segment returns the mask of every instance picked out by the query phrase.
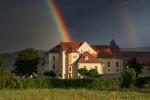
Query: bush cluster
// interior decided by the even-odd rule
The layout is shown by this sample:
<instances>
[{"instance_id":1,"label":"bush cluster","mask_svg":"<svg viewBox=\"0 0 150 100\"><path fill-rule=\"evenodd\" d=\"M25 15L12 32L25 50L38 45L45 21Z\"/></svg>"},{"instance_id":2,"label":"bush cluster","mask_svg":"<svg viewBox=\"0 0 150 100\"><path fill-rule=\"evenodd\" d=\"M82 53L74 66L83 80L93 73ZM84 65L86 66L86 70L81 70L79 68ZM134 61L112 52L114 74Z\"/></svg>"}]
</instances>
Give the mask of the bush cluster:
<instances>
[{"instance_id":1,"label":"bush cluster","mask_svg":"<svg viewBox=\"0 0 150 100\"><path fill-rule=\"evenodd\" d=\"M37 88L66 88L64 89L73 88L79 88L96 89L102 89L100 90L107 89L117 89L121 88L122 84L126 79L126 76L124 80L120 79L116 79L102 78L84 79L74 79L76 80L67 79L61 80L63 79L47 78L19 78L15 76L16 75L7 70L2 68L0 68L0 89L20 89ZM134 85L139 88L150 88L150 77L141 77L136 80ZM128 77L128 74L127 75ZM128 78L127 79L128 81Z\"/></svg>"},{"instance_id":2,"label":"bush cluster","mask_svg":"<svg viewBox=\"0 0 150 100\"><path fill-rule=\"evenodd\" d=\"M97 78L93 80L92 84L90 84L90 88L97 89L119 89L121 85L121 79L116 79L102 78Z\"/></svg>"},{"instance_id":3,"label":"bush cluster","mask_svg":"<svg viewBox=\"0 0 150 100\"><path fill-rule=\"evenodd\" d=\"M135 85L139 88L149 88L150 90L150 77L141 77L139 78L138 78Z\"/></svg>"},{"instance_id":4,"label":"bush cluster","mask_svg":"<svg viewBox=\"0 0 150 100\"><path fill-rule=\"evenodd\" d=\"M0 68L0 89L12 89L21 88L21 86L22 88L21 83L18 77L14 76L16 75L12 73L8 70L4 68Z\"/></svg>"},{"instance_id":5,"label":"bush cluster","mask_svg":"<svg viewBox=\"0 0 150 100\"><path fill-rule=\"evenodd\" d=\"M16 77L16 79L13 75L11 78L0 78L0 89L13 89L20 88L24 89L37 88L66 88L64 89L73 88L79 88L96 89L100 90L107 89L119 89L121 87L122 81L121 79L115 79L103 78L87 79L77 79L73 80L67 79L64 80L51 78L39 78L35 79L29 78L20 79ZM150 77L146 77L148 78L138 78L135 85L136 86L139 88L142 88L146 86L150 85ZM149 86L148 88L150 88Z\"/></svg>"},{"instance_id":6,"label":"bush cluster","mask_svg":"<svg viewBox=\"0 0 150 100\"><path fill-rule=\"evenodd\" d=\"M125 68L122 74L122 85L121 83L122 87L127 88L129 88L134 87L136 80L137 79L135 70L132 68Z\"/></svg>"}]
</instances>

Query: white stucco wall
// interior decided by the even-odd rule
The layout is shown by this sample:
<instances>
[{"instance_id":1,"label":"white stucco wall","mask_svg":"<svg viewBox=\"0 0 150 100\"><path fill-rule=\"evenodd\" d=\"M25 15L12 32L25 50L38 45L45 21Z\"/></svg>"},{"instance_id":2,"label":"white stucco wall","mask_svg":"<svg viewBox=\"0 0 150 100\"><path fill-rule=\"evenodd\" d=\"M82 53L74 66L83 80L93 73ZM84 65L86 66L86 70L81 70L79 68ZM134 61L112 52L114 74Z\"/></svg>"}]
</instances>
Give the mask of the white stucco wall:
<instances>
[{"instance_id":1,"label":"white stucco wall","mask_svg":"<svg viewBox=\"0 0 150 100\"><path fill-rule=\"evenodd\" d=\"M78 51L81 53L85 53L83 52L88 51L90 54L97 55L97 53L88 43L84 42L79 48Z\"/></svg>"},{"instance_id":2,"label":"white stucco wall","mask_svg":"<svg viewBox=\"0 0 150 100\"><path fill-rule=\"evenodd\" d=\"M103 74L118 74L122 72L123 62L123 60L122 59L112 58L99 58L99 59L103 64L104 68L103 66ZM110 67L108 67L108 62L110 62ZM118 67L116 66L116 62L118 62ZM108 70L109 70L109 71L108 72ZM117 72L117 70L118 70L118 71Z\"/></svg>"}]
</instances>

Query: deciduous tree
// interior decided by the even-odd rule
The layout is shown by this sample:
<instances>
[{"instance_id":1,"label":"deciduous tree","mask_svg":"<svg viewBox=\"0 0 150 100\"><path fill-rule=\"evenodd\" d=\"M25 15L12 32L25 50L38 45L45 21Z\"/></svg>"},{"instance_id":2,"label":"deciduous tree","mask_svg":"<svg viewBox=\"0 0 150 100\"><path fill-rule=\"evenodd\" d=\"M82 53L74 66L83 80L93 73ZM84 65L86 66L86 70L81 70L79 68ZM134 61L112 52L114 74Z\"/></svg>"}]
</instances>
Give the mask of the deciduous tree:
<instances>
[{"instance_id":1,"label":"deciduous tree","mask_svg":"<svg viewBox=\"0 0 150 100\"><path fill-rule=\"evenodd\" d=\"M37 72L37 68L39 57L38 51L32 48L28 48L26 49L25 49L19 52L15 62L15 66L16 66L15 70L17 74L21 74L25 75L33 73L36 73Z\"/></svg>"}]
</instances>

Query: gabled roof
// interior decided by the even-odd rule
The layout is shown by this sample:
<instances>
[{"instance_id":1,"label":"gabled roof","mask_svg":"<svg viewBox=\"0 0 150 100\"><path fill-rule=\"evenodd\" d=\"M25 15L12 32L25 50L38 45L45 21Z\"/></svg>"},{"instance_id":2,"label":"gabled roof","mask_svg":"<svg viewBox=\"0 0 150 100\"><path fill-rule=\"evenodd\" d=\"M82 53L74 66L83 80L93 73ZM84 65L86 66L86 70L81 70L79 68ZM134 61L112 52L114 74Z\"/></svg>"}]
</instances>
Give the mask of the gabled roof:
<instances>
[{"instance_id":1,"label":"gabled roof","mask_svg":"<svg viewBox=\"0 0 150 100\"><path fill-rule=\"evenodd\" d=\"M77 49L73 48L69 48L67 51L67 53L78 53Z\"/></svg>"},{"instance_id":2,"label":"gabled roof","mask_svg":"<svg viewBox=\"0 0 150 100\"><path fill-rule=\"evenodd\" d=\"M74 49L78 49L82 43L80 42L61 42L60 44L60 48L64 50L66 50L70 48Z\"/></svg>"},{"instance_id":3,"label":"gabled roof","mask_svg":"<svg viewBox=\"0 0 150 100\"><path fill-rule=\"evenodd\" d=\"M51 53L57 53L61 50L67 50L68 53L75 52L77 52L77 50L80 46L82 43L80 42L62 42L56 46L49 51Z\"/></svg>"},{"instance_id":4,"label":"gabled roof","mask_svg":"<svg viewBox=\"0 0 150 100\"><path fill-rule=\"evenodd\" d=\"M104 50L109 48L109 46L107 45L91 45L91 46L95 51L99 52L100 50Z\"/></svg>"},{"instance_id":5,"label":"gabled roof","mask_svg":"<svg viewBox=\"0 0 150 100\"><path fill-rule=\"evenodd\" d=\"M83 56L82 54L78 61L78 63L100 63L99 59L97 58L93 55L88 52L84 52ZM87 56L87 60L86 58Z\"/></svg>"},{"instance_id":6,"label":"gabled roof","mask_svg":"<svg viewBox=\"0 0 150 100\"><path fill-rule=\"evenodd\" d=\"M119 58L123 57L122 52L119 48L114 48L108 45L91 45L94 49L94 50L98 52L98 58Z\"/></svg>"}]
</instances>

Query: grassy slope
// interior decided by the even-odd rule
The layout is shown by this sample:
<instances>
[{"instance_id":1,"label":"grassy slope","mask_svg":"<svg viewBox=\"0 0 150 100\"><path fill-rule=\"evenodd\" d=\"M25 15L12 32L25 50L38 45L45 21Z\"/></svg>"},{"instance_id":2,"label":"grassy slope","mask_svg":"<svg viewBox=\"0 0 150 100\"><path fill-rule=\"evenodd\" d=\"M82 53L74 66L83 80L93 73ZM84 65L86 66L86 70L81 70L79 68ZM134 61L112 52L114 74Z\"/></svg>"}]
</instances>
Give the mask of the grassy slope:
<instances>
[{"instance_id":1,"label":"grassy slope","mask_svg":"<svg viewBox=\"0 0 150 100\"><path fill-rule=\"evenodd\" d=\"M38 89L32 89L27 90L1 90L0 93L0 100L150 100L150 91L141 91L143 92L137 91L129 91L125 90L121 91L97 91L95 90L75 89L66 90L62 89Z\"/></svg>"}]
</instances>

